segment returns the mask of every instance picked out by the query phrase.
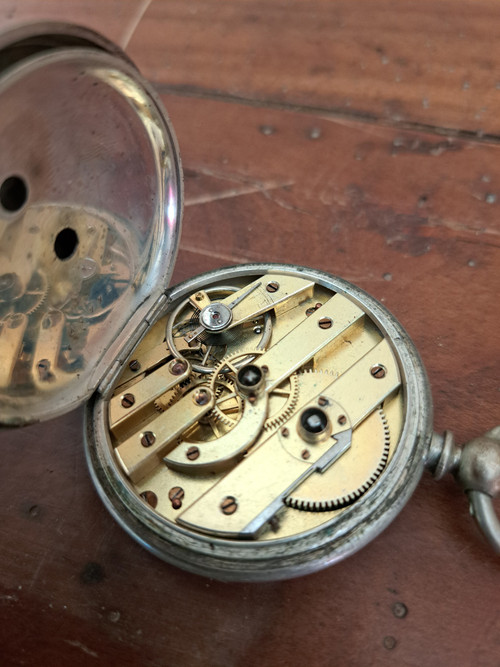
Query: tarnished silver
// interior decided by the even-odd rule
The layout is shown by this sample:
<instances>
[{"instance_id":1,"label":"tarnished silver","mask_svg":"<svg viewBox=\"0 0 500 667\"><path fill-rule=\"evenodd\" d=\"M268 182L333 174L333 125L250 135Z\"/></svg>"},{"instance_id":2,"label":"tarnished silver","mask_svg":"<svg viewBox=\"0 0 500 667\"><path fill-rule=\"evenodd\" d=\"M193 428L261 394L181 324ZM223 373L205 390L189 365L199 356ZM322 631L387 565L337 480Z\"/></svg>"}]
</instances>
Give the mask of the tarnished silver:
<instances>
[{"instance_id":1,"label":"tarnished silver","mask_svg":"<svg viewBox=\"0 0 500 667\"><path fill-rule=\"evenodd\" d=\"M453 435L448 431L442 436L434 434L432 438L426 463L433 473L435 478L439 480L447 473L452 473L468 495L471 507L471 513L488 540L496 551L500 553L500 524L494 508L492 499L500 493L500 425L488 431L484 436L473 439L460 448L455 445Z\"/></svg>"},{"instance_id":2,"label":"tarnished silver","mask_svg":"<svg viewBox=\"0 0 500 667\"><path fill-rule=\"evenodd\" d=\"M0 36L0 351L3 366L0 376L0 422L13 425L52 417L75 407L90 396L153 306L158 302L171 274L178 245L182 207L182 182L177 144L158 96L120 49L90 30L65 24L50 23L25 26Z\"/></svg>"}]
</instances>

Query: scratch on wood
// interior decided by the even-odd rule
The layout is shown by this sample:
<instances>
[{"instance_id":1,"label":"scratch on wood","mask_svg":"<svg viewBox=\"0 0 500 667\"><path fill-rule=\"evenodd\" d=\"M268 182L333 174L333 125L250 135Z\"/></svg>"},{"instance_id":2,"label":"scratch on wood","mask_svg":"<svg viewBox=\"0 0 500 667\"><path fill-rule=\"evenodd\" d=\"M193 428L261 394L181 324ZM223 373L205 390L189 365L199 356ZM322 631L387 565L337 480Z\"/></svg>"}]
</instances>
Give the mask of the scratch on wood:
<instances>
[{"instance_id":1,"label":"scratch on wood","mask_svg":"<svg viewBox=\"0 0 500 667\"><path fill-rule=\"evenodd\" d=\"M81 649L84 653L93 657L98 658L98 654L94 651L90 649L82 643L76 640L64 640L64 642L71 646Z\"/></svg>"},{"instance_id":2,"label":"scratch on wood","mask_svg":"<svg viewBox=\"0 0 500 667\"><path fill-rule=\"evenodd\" d=\"M142 18L153 0L144 0L140 2L134 15L133 16L129 26L126 29L123 36L121 44L121 48L124 50L127 48L133 35L137 28Z\"/></svg>"},{"instance_id":3,"label":"scratch on wood","mask_svg":"<svg viewBox=\"0 0 500 667\"><path fill-rule=\"evenodd\" d=\"M208 193L186 198L184 203L184 207L203 204L225 199L233 198L239 196L261 192L266 192L272 189L278 189L284 187L284 185L279 184L264 188L259 186L249 186L245 188L240 188L238 189L234 188L216 193Z\"/></svg>"}]
</instances>

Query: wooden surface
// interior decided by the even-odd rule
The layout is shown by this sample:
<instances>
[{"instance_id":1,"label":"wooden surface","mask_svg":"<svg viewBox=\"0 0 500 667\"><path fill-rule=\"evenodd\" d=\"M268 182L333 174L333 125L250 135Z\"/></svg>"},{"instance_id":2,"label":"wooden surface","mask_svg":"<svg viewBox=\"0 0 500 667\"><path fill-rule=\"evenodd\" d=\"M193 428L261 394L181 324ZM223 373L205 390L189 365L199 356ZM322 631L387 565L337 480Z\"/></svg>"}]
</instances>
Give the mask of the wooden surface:
<instances>
[{"instance_id":1,"label":"wooden surface","mask_svg":"<svg viewBox=\"0 0 500 667\"><path fill-rule=\"evenodd\" d=\"M433 389L436 431L451 428L461 443L500 422L500 207L500 18L497 2L452 0L409 2L384 0L287 2L283 0L137 1L0 0L0 26L34 18L72 20L97 28L122 45L159 90L178 135L185 172L186 197L183 234L173 281L219 266L252 260L289 262L317 267L350 279L384 302L405 326L421 351ZM451 478L436 484L427 471L410 502L384 534L349 560L316 574L286 582L263 584L224 584L187 574L159 561L133 542L112 520L97 497L85 466L80 409L48 424L0 433L0 665L293 667L298 666L498 666L500 658L500 564L469 519L466 499ZM392 605L406 604L407 616L398 619Z\"/></svg>"}]
</instances>

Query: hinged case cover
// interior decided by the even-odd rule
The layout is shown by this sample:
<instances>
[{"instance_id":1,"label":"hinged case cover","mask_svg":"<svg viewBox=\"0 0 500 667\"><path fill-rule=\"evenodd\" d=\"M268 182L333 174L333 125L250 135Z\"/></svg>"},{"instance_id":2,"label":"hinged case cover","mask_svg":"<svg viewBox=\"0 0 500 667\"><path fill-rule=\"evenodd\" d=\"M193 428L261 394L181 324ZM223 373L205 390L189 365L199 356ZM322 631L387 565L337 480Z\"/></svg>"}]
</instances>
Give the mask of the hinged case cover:
<instances>
[{"instance_id":1,"label":"hinged case cover","mask_svg":"<svg viewBox=\"0 0 500 667\"><path fill-rule=\"evenodd\" d=\"M71 409L89 397L166 288L174 265L182 213L182 174L176 141L163 107L146 81L118 48L92 31L63 24L38 24L11 31L0 39L0 423L21 424L49 418Z\"/></svg>"}]
</instances>

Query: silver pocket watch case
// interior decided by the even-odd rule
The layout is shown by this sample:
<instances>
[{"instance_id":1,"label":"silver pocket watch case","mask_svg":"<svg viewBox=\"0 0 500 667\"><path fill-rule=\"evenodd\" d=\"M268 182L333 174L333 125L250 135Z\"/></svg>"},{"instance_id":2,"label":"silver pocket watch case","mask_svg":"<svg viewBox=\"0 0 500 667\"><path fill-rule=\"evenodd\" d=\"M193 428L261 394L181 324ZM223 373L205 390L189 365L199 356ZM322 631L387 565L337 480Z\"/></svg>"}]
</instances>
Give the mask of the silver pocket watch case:
<instances>
[{"instance_id":1,"label":"silver pocket watch case","mask_svg":"<svg viewBox=\"0 0 500 667\"><path fill-rule=\"evenodd\" d=\"M500 528L491 499L500 491L500 431L496 429L459 449L450 433L433 434L430 388L417 350L399 323L380 303L352 284L314 269L269 263L230 267L201 275L169 288L180 231L182 207L182 178L178 147L164 110L148 84L119 49L89 30L60 24L41 24L14 30L0 38L0 354L0 423L12 427L52 417L86 401L85 440L90 472L100 496L116 520L139 542L163 559L185 569L218 579L255 581L293 577L323 568L357 551L384 529L408 500L426 465L439 477L452 471L468 493L473 513L493 546L500 550Z\"/></svg>"}]
</instances>

